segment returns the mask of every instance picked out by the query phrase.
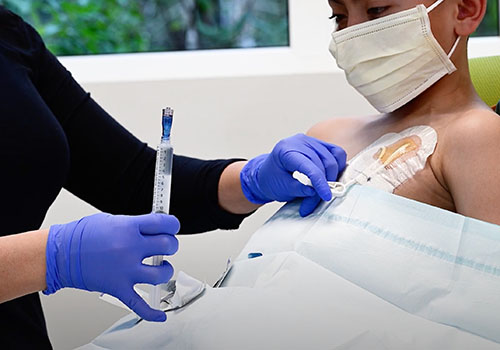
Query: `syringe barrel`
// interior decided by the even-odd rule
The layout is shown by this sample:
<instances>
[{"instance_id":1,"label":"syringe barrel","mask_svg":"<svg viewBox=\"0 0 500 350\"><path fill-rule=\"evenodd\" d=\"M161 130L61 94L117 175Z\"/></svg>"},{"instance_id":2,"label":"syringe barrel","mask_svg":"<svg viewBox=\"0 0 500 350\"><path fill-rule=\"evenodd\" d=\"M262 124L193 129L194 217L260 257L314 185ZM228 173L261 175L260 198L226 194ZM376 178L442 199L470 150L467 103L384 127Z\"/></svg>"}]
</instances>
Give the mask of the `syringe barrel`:
<instances>
[{"instance_id":1,"label":"syringe barrel","mask_svg":"<svg viewBox=\"0 0 500 350\"><path fill-rule=\"evenodd\" d=\"M157 154L155 174L154 192L153 199L153 213L162 213L169 214L170 195L173 160L173 148L169 141L162 140L157 149Z\"/></svg>"},{"instance_id":2,"label":"syringe barrel","mask_svg":"<svg viewBox=\"0 0 500 350\"><path fill-rule=\"evenodd\" d=\"M157 153L154 188L153 203L153 213L159 213L168 214L170 201L171 184L173 161L173 148L170 143L170 140L165 140L163 139L157 149ZM155 309L160 309L161 288L159 284L155 286L152 286L150 297L150 306ZM161 265L164 256L153 256L152 265Z\"/></svg>"},{"instance_id":3,"label":"syringe barrel","mask_svg":"<svg viewBox=\"0 0 500 350\"><path fill-rule=\"evenodd\" d=\"M153 204L152 213L159 213L168 214L170 201L171 184L173 161L173 149L170 142L170 136L173 120L173 110L167 106L162 112L162 139L157 149L157 153L154 184ZM150 304L152 308L159 309L160 305L160 293L161 289L160 285L152 286L150 297ZM152 265L160 265L163 260L163 256L154 256L153 258Z\"/></svg>"}]
</instances>

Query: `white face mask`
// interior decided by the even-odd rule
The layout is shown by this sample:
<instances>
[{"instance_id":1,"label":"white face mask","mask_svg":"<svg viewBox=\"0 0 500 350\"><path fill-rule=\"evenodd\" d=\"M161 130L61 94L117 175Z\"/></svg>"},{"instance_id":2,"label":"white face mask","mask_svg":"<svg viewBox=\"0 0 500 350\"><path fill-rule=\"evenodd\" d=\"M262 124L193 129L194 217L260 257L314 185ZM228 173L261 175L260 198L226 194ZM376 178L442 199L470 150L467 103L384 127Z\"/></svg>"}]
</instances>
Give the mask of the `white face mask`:
<instances>
[{"instance_id":1,"label":"white face mask","mask_svg":"<svg viewBox=\"0 0 500 350\"><path fill-rule=\"evenodd\" d=\"M459 36L449 54L446 54L433 35L428 13L445 0L439 0L427 9L424 5L419 5L415 8L397 13L349 27L333 33L329 50L336 60L339 67L345 71L348 82L370 102L379 112L384 113L392 112L412 100L444 76L453 73L456 69L450 58L459 43Z\"/></svg>"}]
</instances>

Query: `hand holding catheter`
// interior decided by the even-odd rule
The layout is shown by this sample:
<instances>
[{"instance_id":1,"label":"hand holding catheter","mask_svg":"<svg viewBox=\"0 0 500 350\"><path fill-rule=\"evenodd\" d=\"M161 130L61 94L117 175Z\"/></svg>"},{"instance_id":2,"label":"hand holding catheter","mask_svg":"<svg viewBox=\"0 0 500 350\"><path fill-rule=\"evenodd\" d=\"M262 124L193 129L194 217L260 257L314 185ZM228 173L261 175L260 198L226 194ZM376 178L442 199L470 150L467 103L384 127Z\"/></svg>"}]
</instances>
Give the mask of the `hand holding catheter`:
<instances>
[{"instance_id":1,"label":"hand holding catheter","mask_svg":"<svg viewBox=\"0 0 500 350\"><path fill-rule=\"evenodd\" d=\"M388 166L394 161L407 153L415 150L416 146L411 142L407 142L403 144L390 154L389 155L387 147L381 147L377 156L373 163L364 170L358 175L346 183L334 181L327 181L332 193L332 200L338 197L342 197L346 194L350 187L357 183L359 184L363 184L371 180L372 177ZM310 179L302 173L295 171L293 177L305 185L312 186Z\"/></svg>"}]
</instances>

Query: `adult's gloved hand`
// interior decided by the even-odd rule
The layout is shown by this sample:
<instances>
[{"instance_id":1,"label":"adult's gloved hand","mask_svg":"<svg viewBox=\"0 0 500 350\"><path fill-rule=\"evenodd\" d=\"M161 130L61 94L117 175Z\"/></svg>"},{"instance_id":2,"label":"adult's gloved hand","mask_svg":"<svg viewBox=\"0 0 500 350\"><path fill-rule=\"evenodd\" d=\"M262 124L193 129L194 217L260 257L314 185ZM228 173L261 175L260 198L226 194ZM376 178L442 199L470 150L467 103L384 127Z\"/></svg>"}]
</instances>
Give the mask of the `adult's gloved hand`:
<instances>
[{"instance_id":1,"label":"adult's gloved hand","mask_svg":"<svg viewBox=\"0 0 500 350\"><path fill-rule=\"evenodd\" d=\"M240 176L243 192L247 199L253 203L262 204L272 201L290 201L297 198L304 198L300 208L300 216L306 216L313 212L321 199L328 201L333 197L326 181L336 181L339 174L346 166L346 153L341 147L301 134L297 135L281 140L274 148L270 154L264 154L250 160L241 171ZM311 181L313 187L304 185L292 177L295 170L305 174Z\"/></svg>"},{"instance_id":2,"label":"adult's gloved hand","mask_svg":"<svg viewBox=\"0 0 500 350\"><path fill-rule=\"evenodd\" d=\"M51 226L46 247L46 276L47 288L43 293L49 295L64 287L76 288L85 290L102 292L116 297L146 321L166 321L165 312L153 309L132 289L136 283L146 283L155 285L168 282L173 274L173 267L165 260L161 266L150 266L142 263L144 258L156 255L173 255L178 249L178 240L174 235L179 231L180 225L178 220L173 216L161 214L151 214L139 216L116 216L100 213L67 224Z\"/></svg>"}]
</instances>

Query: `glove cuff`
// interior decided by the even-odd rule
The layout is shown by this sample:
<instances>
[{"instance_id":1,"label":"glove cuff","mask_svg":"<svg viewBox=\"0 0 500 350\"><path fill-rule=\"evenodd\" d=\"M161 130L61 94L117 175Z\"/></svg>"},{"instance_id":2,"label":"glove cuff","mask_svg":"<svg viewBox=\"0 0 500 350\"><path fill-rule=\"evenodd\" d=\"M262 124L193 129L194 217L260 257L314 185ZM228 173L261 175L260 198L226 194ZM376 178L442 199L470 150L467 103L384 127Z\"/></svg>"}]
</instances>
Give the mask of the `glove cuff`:
<instances>
[{"instance_id":1,"label":"glove cuff","mask_svg":"<svg viewBox=\"0 0 500 350\"><path fill-rule=\"evenodd\" d=\"M259 156L252 159L245 165L240 173L240 177L241 185L243 193L247 199L251 202L255 204L264 204L272 201L267 199L263 193L260 189L258 183L258 174L263 162L268 156L268 154L264 154Z\"/></svg>"},{"instance_id":2,"label":"glove cuff","mask_svg":"<svg viewBox=\"0 0 500 350\"><path fill-rule=\"evenodd\" d=\"M50 227L46 248L46 282L47 288L43 292L44 295L50 295L56 292L63 287L60 281L59 271L57 261L57 257L59 254L60 239L60 235L61 225L54 225Z\"/></svg>"},{"instance_id":3,"label":"glove cuff","mask_svg":"<svg viewBox=\"0 0 500 350\"><path fill-rule=\"evenodd\" d=\"M46 249L46 279L47 289L43 291L43 294L48 295L52 294L62 288L67 287L82 289L87 289L83 281L81 270L80 253L82 229L81 225L86 224L81 220L62 225L54 225L50 227Z\"/></svg>"}]
</instances>

